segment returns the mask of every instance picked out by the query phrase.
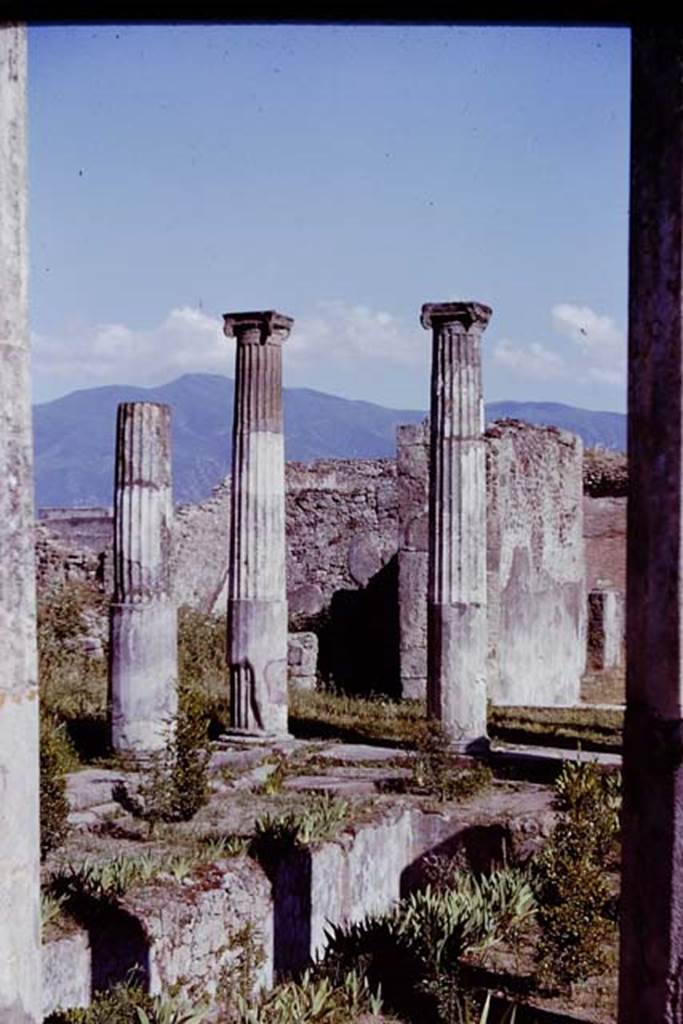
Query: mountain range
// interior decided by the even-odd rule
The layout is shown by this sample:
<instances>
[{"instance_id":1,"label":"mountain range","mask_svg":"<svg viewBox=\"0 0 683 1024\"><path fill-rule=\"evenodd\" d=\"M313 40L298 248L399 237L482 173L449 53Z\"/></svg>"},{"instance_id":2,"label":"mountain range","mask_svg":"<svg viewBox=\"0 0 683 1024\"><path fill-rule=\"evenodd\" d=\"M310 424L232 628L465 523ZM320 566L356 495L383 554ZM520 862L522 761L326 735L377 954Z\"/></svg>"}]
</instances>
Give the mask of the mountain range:
<instances>
[{"instance_id":1,"label":"mountain range","mask_svg":"<svg viewBox=\"0 0 683 1024\"><path fill-rule=\"evenodd\" d=\"M220 375L188 374L159 387L109 386L79 390L52 401L33 406L36 507L68 507L111 504L116 413L118 402L150 400L172 405L172 428L174 495L177 502L198 501L208 496L229 470L234 389L234 380ZM420 422L426 415L425 411L392 409L366 402L350 400L305 388L284 388L285 454L288 460L310 461L316 458L356 458L389 457L395 454L395 429L398 424ZM586 445L626 450L626 418L624 414L590 411L556 403L501 401L486 405L486 421L507 417L562 427L580 435Z\"/></svg>"}]
</instances>

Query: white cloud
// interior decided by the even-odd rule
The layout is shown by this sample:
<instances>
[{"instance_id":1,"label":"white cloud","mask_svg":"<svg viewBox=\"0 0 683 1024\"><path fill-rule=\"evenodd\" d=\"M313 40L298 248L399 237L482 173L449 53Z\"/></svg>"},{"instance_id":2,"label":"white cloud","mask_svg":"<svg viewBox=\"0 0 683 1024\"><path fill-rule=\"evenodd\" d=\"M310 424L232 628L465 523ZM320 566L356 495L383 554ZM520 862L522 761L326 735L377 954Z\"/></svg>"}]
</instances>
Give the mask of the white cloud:
<instances>
[{"instance_id":1,"label":"white cloud","mask_svg":"<svg viewBox=\"0 0 683 1024\"><path fill-rule=\"evenodd\" d=\"M231 354L219 320L191 307L181 307L170 311L162 322L148 329L133 329L121 324L105 324L90 330L80 326L57 338L34 333L32 339L34 372L42 378L76 381L79 386L109 383L156 384L186 372L201 371L226 373L231 365Z\"/></svg>"},{"instance_id":2,"label":"white cloud","mask_svg":"<svg viewBox=\"0 0 683 1024\"><path fill-rule=\"evenodd\" d=\"M552 308L552 316L555 329L578 344L586 360L588 374L593 378L616 385L624 384L626 372L626 340L624 334L611 317L597 313L589 307L569 304L559 304Z\"/></svg>"},{"instance_id":3,"label":"white cloud","mask_svg":"<svg viewBox=\"0 0 683 1024\"><path fill-rule=\"evenodd\" d=\"M564 359L558 354L538 343L532 343L525 345L516 345L508 339L501 339L494 350L493 356L494 362L520 376L541 379L546 379L564 375L566 371L566 365Z\"/></svg>"},{"instance_id":4,"label":"white cloud","mask_svg":"<svg viewBox=\"0 0 683 1024\"><path fill-rule=\"evenodd\" d=\"M380 360L405 365L418 364L423 356L424 340L421 329L416 325L414 330L407 329L401 320L388 312L373 310L363 305L352 305L338 300L317 302L315 314L297 321L287 347L288 357L300 363L320 358L346 364L363 360Z\"/></svg>"},{"instance_id":5,"label":"white cloud","mask_svg":"<svg viewBox=\"0 0 683 1024\"><path fill-rule=\"evenodd\" d=\"M222 333L222 320L190 307L172 309L160 323L149 328L132 328L122 324L105 324L89 329L81 325L65 329L60 336L33 335L33 367L38 383L53 392L77 387L114 383L136 384L141 386L159 384L187 372L233 373L234 360L233 347ZM322 363L328 366L360 366L374 360L402 365L413 365L424 359L425 338L418 325L411 332L391 313L336 301L318 302L312 315L297 319L285 349L287 364L294 368L315 367Z\"/></svg>"}]
</instances>

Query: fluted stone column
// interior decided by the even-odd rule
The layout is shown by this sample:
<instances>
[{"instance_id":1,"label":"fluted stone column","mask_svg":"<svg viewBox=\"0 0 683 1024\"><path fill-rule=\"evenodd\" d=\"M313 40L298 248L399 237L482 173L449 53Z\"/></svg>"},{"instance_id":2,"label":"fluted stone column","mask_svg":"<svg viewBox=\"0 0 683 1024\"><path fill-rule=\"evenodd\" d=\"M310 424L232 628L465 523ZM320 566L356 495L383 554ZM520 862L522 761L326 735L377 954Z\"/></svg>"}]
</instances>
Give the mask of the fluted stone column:
<instances>
[{"instance_id":1,"label":"fluted stone column","mask_svg":"<svg viewBox=\"0 0 683 1024\"><path fill-rule=\"evenodd\" d=\"M171 591L170 565L173 519L171 472L170 407L146 401L119 404L117 422L114 514L114 595L110 610L110 706L112 746L117 750L143 753L161 749L168 742L177 710L177 614Z\"/></svg>"},{"instance_id":2,"label":"fluted stone column","mask_svg":"<svg viewBox=\"0 0 683 1024\"><path fill-rule=\"evenodd\" d=\"M26 36L24 27L0 25L0 782L0 1020L5 1024L36 1024L41 1020L39 834L39 725L36 644L31 411L27 293L28 264L26 220L27 204L26 152Z\"/></svg>"},{"instance_id":3,"label":"fluted stone column","mask_svg":"<svg viewBox=\"0 0 683 1024\"><path fill-rule=\"evenodd\" d=\"M235 383L228 607L228 653L231 675L231 727L251 734L288 734L287 672L287 618L285 566L284 444L282 418L282 344L291 332L292 319L274 311L225 314L224 333L237 339Z\"/></svg>"},{"instance_id":4,"label":"fluted stone column","mask_svg":"<svg viewBox=\"0 0 683 1024\"><path fill-rule=\"evenodd\" d=\"M621 926L619 1024L671 1024L683 1021L683 332L683 36L680 25L633 29L632 43L629 330L629 470L627 576L627 693L623 762Z\"/></svg>"},{"instance_id":5,"label":"fluted stone column","mask_svg":"<svg viewBox=\"0 0 683 1024\"><path fill-rule=\"evenodd\" d=\"M475 751L486 745L486 670L487 648L486 562L486 478L480 341L492 311L481 303L456 303L424 304L420 322L433 332L430 440L428 615L428 714L440 720L457 750Z\"/></svg>"}]
</instances>

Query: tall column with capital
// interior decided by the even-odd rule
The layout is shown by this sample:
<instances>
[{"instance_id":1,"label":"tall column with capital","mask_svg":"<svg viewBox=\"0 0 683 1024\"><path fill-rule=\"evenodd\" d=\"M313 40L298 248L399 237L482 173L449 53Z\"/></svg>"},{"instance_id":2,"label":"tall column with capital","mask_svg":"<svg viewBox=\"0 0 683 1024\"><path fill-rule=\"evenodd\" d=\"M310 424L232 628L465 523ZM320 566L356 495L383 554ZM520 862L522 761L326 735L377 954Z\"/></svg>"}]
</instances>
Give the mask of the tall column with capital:
<instances>
[{"instance_id":1,"label":"tall column with capital","mask_svg":"<svg viewBox=\"0 0 683 1024\"><path fill-rule=\"evenodd\" d=\"M36 628L30 367L29 363L26 126L26 31L24 26L0 25L0 1021L16 1024L37 1024L42 1018L40 967L41 943L40 932L39 731Z\"/></svg>"},{"instance_id":2,"label":"tall column with capital","mask_svg":"<svg viewBox=\"0 0 683 1024\"><path fill-rule=\"evenodd\" d=\"M619 1024L680 1024L683 1020L683 337L683 33L680 26L654 23L633 26L631 119L628 428L629 481L627 542L627 676L623 752L621 926Z\"/></svg>"},{"instance_id":3,"label":"tall column with capital","mask_svg":"<svg viewBox=\"0 0 683 1024\"><path fill-rule=\"evenodd\" d=\"M282 413L282 345L291 330L293 319L273 311L224 314L224 334L236 337L236 350L228 606L228 654L231 677L231 726L251 734L287 735L288 728L287 671L287 616L285 566L285 515L284 448Z\"/></svg>"},{"instance_id":4,"label":"tall column with capital","mask_svg":"<svg viewBox=\"0 0 683 1024\"><path fill-rule=\"evenodd\" d=\"M432 361L430 447L428 607L428 714L442 722L455 748L472 752L486 745L486 672L487 644L486 559L486 477L480 342L491 315L490 307L475 302L425 303L420 322L433 333Z\"/></svg>"},{"instance_id":5,"label":"tall column with capital","mask_svg":"<svg viewBox=\"0 0 683 1024\"><path fill-rule=\"evenodd\" d=\"M110 610L110 651L109 704L112 747L117 750L145 753L163 748L169 740L177 710L177 613L172 594L170 571L173 519L171 472L170 406L149 402L131 402L118 405L114 509L114 595Z\"/></svg>"}]
</instances>

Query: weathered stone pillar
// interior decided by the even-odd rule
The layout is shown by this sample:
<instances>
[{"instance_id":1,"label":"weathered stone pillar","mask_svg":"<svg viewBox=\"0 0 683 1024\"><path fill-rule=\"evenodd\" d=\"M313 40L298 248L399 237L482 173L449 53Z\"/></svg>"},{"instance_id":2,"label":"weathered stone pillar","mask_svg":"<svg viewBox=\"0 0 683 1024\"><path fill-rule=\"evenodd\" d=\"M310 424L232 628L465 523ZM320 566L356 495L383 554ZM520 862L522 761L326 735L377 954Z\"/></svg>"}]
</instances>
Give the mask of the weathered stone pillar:
<instances>
[{"instance_id":1,"label":"weathered stone pillar","mask_svg":"<svg viewBox=\"0 0 683 1024\"><path fill-rule=\"evenodd\" d=\"M474 750L486 744L486 671L487 649L486 567L486 476L480 341L492 311L485 304L460 302L423 305L421 323L433 331L430 438L428 627L428 714L440 720L458 750Z\"/></svg>"},{"instance_id":2,"label":"weathered stone pillar","mask_svg":"<svg viewBox=\"0 0 683 1024\"><path fill-rule=\"evenodd\" d=\"M627 581L627 698L623 758L624 794L622 817L622 900L619 1024L671 1024L683 1021L683 343L683 36L679 25L633 29L632 43L629 350L629 475Z\"/></svg>"},{"instance_id":3,"label":"weathered stone pillar","mask_svg":"<svg viewBox=\"0 0 683 1024\"><path fill-rule=\"evenodd\" d=\"M623 592L615 588L605 587L588 592L588 626L587 669L594 671L600 671L621 666L624 635L624 597Z\"/></svg>"},{"instance_id":4,"label":"weathered stone pillar","mask_svg":"<svg viewBox=\"0 0 683 1024\"><path fill-rule=\"evenodd\" d=\"M5 1024L36 1024L41 1020L39 834L39 729L35 610L31 407L27 294L28 265L26 219L27 209L26 134L26 36L24 27L0 25L0 666L0 943L0 1020Z\"/></svg>"},{"instance_id":5,"label":"weathered stone pillar","mask_svg":"<svg viewBox=\"0 0 683 1024\"><path fill-rule=\"evenodd\" d=\"M114 595L110 610L110 706L112 746L117 750L143 753L158 750L168 742L177 710L177 612L172 597L170 567L173 521L171 474L170 407L152 402L130 402L118 406L114 509Z\"/></svg>"},{"instance_id":6,"label":"weathered stone pillar","mask_svg":"<svg viewBox=\"0 0 683 1024\"><path fill-rule=\"evenodd\" d=\"M231 676L231 726L249 733L288 734L287 671L287 621L285 555L284 446L282 419L282 344L291 332L292 319L274 311L224 314L224 333L237 339L235 383L228 600L228 654Z\"/></svg>"}]
</instances>

